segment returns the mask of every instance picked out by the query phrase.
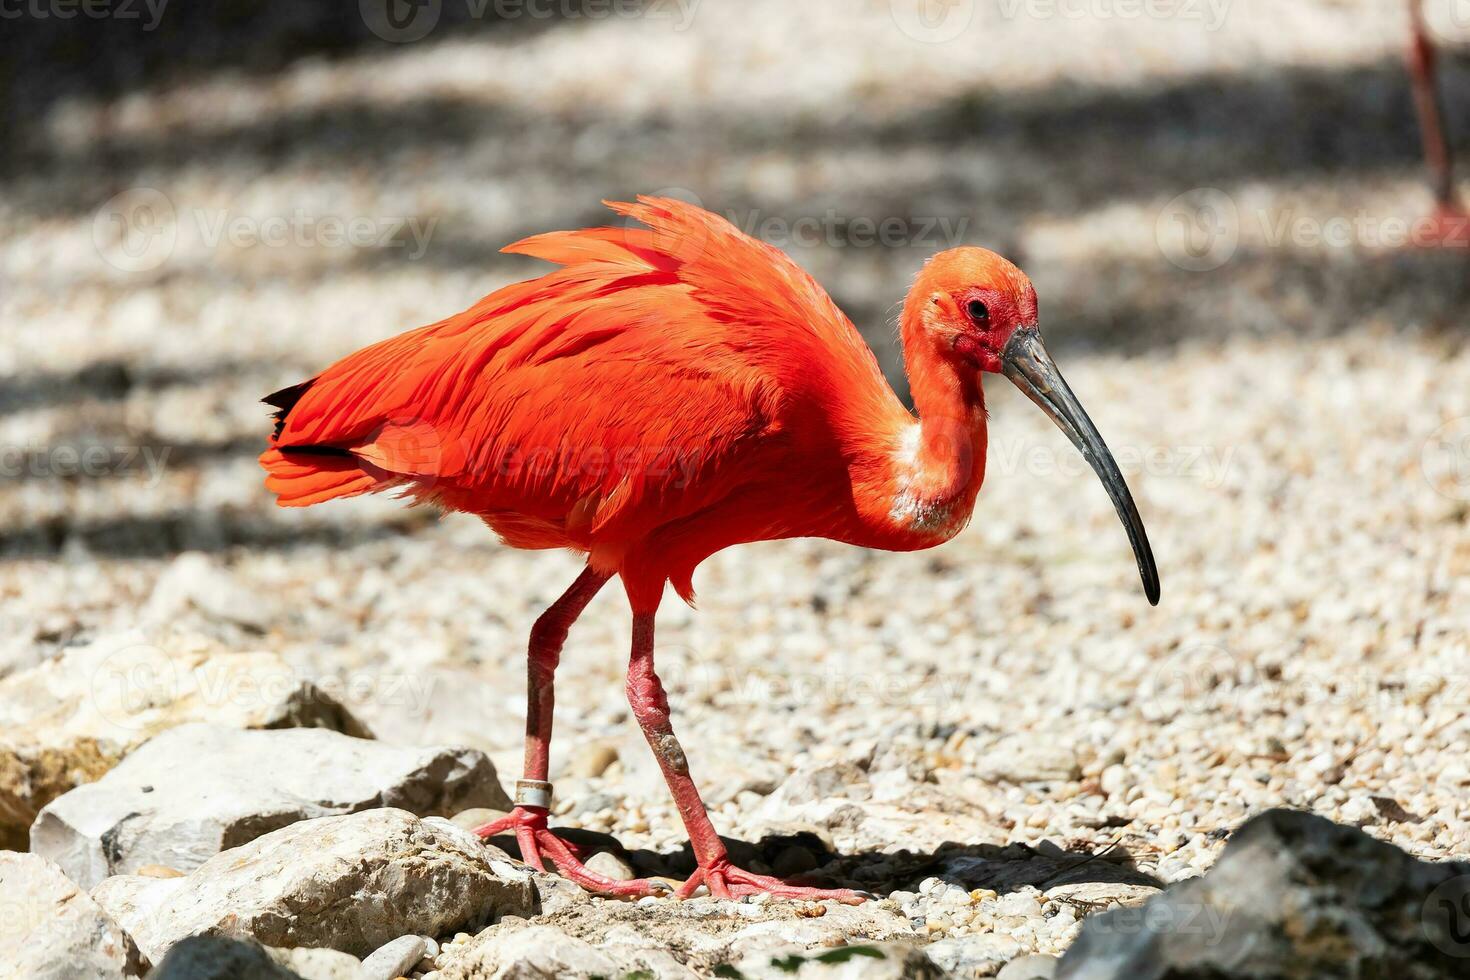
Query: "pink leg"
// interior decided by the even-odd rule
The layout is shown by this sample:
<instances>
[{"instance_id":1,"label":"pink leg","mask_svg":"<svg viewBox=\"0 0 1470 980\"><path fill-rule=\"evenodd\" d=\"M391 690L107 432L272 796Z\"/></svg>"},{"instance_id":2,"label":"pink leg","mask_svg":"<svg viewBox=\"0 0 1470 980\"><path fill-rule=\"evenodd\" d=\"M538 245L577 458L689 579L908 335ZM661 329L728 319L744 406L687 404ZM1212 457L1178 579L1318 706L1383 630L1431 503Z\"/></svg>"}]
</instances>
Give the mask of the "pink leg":
<instances>
[{"instance_id":1,"label":"pink leg","mask_svg":"<svg viewBox=\"0 0 1470 980\"><path fill-rule=\"evenodd\" d=\"M632 710L655 755L688 832L699 868L678 890L679 898L689 898L701 883L707 885L712 897L727 899L765 892L779 898L818 900L831 899L848 904L863 902L865 894L846 889L820 889L789 884L781 879L756 874L734 867L708 816L688 769L688 762L673 731L666 696L653 664L654 612L634 613L632 652L627 681L627 693Z\"/></svg>"},{"instance_id":2,"label":"pink leg","mask_svg":"<svg viewBox=\"0 0 1470 980\"><path fill-rule=\"evenodd\" d=\"M1464 210L1459 201L1454 186L1452 154L1443 123L1442 98L1436 75L1436 52L1426 27L1421 0L1408 0L1412 31L1409 58L1416 108L1419 119L1425 156L1432 176L1437 206L1442 216L1464 215Z\"/></svg>"},{"instance_id":3,"label":"pink leg","mask_svg":"<svg viewBox=\"0 0 1470 980\"><path fill-rule=\"evenodd\" d=\"M523 800L541 790L549 797L549 745L552 729L554 702L554 675L569 628L610 576L587 567L565 594L536 621L531 632L528 656L528 701L523 779L517 785L517 805L510 814L474 830L482 839L513 831L524 861L536 869L544 868L544 858L549 858L561 874L589 891L618 896L643 896L657 893L661 889L645 880L617 881L587 870L573 847L552 833L547 826L549 798L540 804Z\"/></svg>"}]
</instances>

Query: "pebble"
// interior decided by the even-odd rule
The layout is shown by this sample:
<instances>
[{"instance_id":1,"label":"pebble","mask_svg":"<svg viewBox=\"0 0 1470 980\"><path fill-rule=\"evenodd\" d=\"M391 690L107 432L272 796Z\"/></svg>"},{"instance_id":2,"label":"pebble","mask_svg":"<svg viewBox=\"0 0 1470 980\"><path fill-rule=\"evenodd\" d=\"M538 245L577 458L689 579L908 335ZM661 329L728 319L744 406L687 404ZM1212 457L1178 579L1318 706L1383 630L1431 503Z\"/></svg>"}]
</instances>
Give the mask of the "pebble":
<instances>
[{"instance_id":1,"label":"pebble","mask_svg":"<svg viewBox=\"0 0 1470 980\"><path fill-rule=\"evenodd\" d=\"M1051 980L1056 974L1058 961L1056 957L1041 955L1026 955L1018 958L1005 965L996 975L996 980Z\"/></svg>"},{"instance_id":2,"label":"pebble","mask_svg":"<svg viewBox=\"0 0 1470 980\"><path fill-rule=\"evenodd\" d=\"M423 936L403 936L380 947L363 960L360 970L361 980L392 980L407 973L420 963L429 950Z\"/></svg>"},{"instance_id":3,"label":"pebble","mask_svg":"<svg viewBox=\"0 0 1470 980\"><path fill-rule=\"evenodd\" d=\"M601 851L591 856L586 862L587 868L596 873L615 880L631 880L639 877L636 871L627 861L611 851Z\"/></svg>"}]
</instances>

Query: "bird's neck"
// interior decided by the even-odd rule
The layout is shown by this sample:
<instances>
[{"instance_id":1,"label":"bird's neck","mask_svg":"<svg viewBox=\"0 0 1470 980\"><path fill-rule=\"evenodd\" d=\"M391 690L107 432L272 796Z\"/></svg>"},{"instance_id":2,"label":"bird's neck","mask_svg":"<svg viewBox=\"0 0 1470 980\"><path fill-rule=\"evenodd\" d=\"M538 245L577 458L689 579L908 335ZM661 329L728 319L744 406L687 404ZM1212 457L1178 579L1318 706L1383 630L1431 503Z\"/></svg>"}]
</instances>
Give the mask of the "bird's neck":
<instances>
[{"instance_id":1,"label":"bird's neck","mask_svg":"<svg viewBox=\"0 0 1470 980\"><path fill-rule=\"evenodd\" d=\"M888 493L890 504L886 519L897 533L915 535L920 543L937 543L955 535L967 522L984 475L986 452L986 411L978 373L958 366L929 348L915 350L906 344L905 355L912 395L918 418L899 425L888 461Z\"/></svg>"}]
</instances>

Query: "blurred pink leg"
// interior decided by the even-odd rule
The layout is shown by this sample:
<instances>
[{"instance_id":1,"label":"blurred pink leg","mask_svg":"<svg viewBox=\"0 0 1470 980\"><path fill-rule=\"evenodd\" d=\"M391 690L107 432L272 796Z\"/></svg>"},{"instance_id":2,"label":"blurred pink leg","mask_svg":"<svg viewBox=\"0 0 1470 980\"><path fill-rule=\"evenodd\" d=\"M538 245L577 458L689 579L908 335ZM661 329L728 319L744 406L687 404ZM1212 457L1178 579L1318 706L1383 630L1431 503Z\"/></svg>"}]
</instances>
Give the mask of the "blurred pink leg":
<instances>
[{"instance_id":1,"label":"blurred pink leg","mask_svg":"<svg viewBox=\"0 0 1470 980\"><path fill-rule=\"evenodd\" d=\"M1454 187L1452 154L1443 121L1442 95L1437 81L1437 54L1425 24L1421 0L1409 0L1412 35L1408 57L1425 156L1431 175L1437 204L1441 212L1464 214Z\"/></svg>"}]
</instances>

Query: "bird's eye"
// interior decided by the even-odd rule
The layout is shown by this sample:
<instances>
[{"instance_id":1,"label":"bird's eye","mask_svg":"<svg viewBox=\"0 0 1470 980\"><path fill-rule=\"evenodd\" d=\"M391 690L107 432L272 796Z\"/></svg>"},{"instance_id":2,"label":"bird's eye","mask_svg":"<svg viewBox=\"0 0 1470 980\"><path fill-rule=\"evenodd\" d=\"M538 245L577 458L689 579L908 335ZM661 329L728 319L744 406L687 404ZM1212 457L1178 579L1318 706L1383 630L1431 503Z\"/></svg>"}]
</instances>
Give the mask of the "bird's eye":
<instances>
[{"instance_id":1,"label":"bird's eye","mask_svg":"<svg viewBox=\"0 0 1470 980\"><path fill-rule=\"evenodd\" d=\"M977 323L982 323L988 321L988 309L985 303L979 300L971 300L967 305L967 311L970 318Z\"/></svg>"}]
</instances>

